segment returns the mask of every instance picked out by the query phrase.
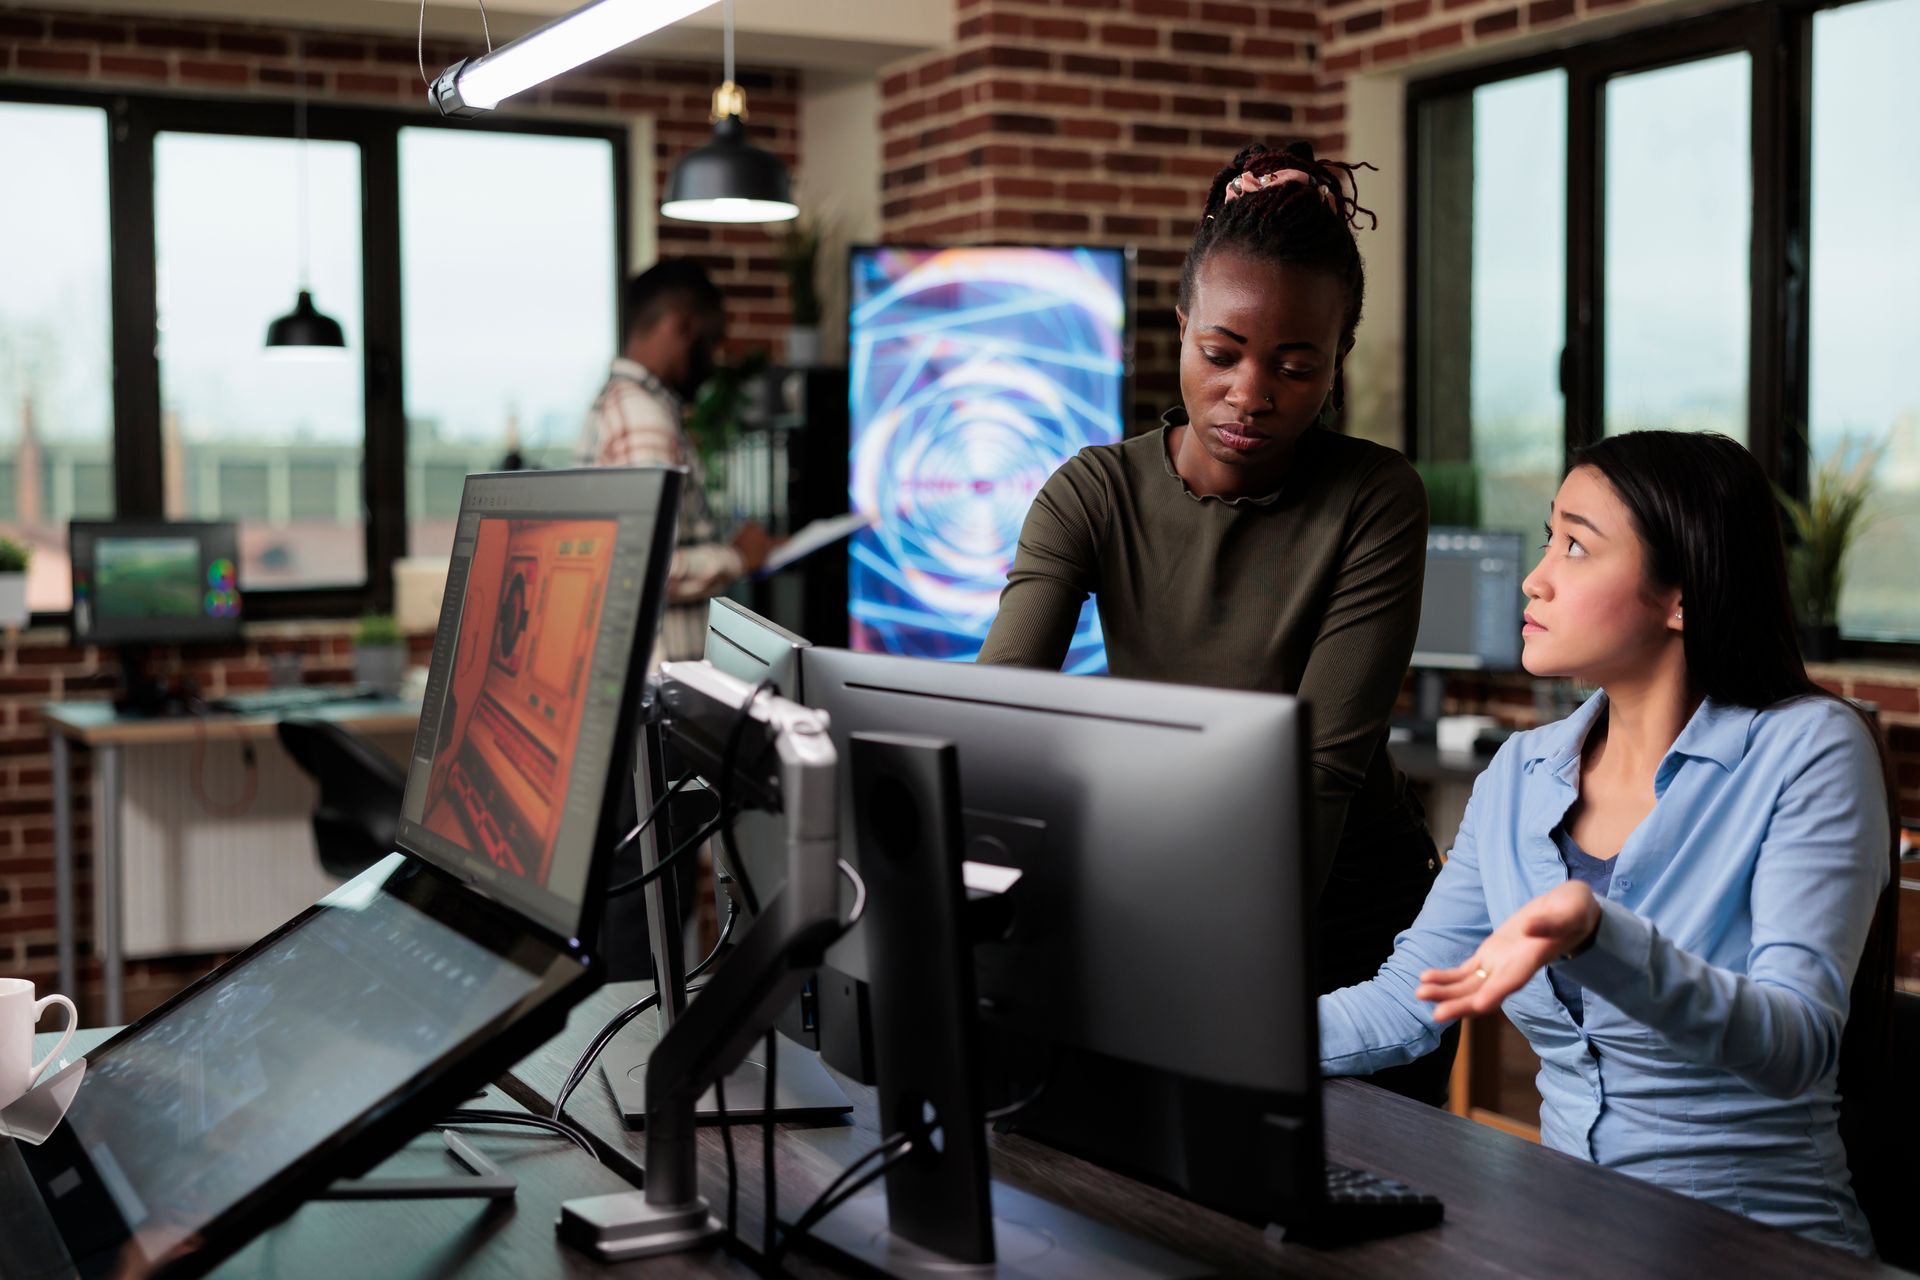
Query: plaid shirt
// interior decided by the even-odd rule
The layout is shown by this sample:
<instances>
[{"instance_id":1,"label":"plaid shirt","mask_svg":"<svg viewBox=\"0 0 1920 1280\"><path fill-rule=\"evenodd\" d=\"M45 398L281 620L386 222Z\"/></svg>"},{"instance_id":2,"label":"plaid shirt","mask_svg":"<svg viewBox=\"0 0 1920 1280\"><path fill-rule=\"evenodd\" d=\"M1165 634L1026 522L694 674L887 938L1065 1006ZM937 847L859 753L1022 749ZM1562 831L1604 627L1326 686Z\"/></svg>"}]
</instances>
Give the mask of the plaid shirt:
<instances>
[{"instance_id":1,"label":"plaid shirt","mask_svg":"<svg viewBox=\"0 0 1920 1280\"><path fill-rule=\"evenodd\" d=\"M584 465L617 466L679 465L689 470L679 509L675 551L668 576L667 603L657 655L667 660L696 660L704 654L709 598L719 594L744 574L744 563L738 551L721 539L719 526L708 504L703 466L683 427L684 401L641 364L623 358L612 361L610 376L589 412L576 459Z\"/></svg>"}]
</instances>

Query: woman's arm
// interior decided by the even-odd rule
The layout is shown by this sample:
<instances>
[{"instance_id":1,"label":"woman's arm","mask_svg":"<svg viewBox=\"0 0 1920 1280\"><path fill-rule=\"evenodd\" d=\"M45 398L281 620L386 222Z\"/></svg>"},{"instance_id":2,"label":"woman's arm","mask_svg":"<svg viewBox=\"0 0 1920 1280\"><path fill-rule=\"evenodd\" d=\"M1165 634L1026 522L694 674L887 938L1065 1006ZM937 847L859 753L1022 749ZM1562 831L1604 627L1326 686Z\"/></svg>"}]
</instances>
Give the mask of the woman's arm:
<instances>
[{"instance_id":1,"label":"woman's arm","mask_svg":"<svg viewBox=\"0 0 1920 1280\"><path fill-rule=\"evenodd\" d=\"M1351 517L1345 561L1335 578L1297 693L1311 707L1315 850L1314 889L1323 886L1346 824L1348 803L1361 785L1382 738L1408 669L1419 625L1428 523L1426 494L1420 476L1396 454L1362 480Z\"/></svg>"},{"instance_id":2,"label":"woman's arm","mask_svg":"<svg viewBox=\"0 0 1920 1280\"><path fill-rule=\"evenodd\" d=\"M1855 715L1837 705L1816 738L1808 763L1787 784L1770 818L1750 889L1751 937L1745 974L1715 966L1671 942L1653 923L1615 902L1593 899L1583 884L1563 885L1524 907L1473 956L1450 971L1426 974L1421 997L1442 1001L1434 1014L1439 1020L1490 1009L1545 963L1585 944L1586 951L1560 963L1562 973L1660 1034L1677 1056L1689 1062L1724 1069L1766 1096L1789 1098L1812 1088L1837 1063L1852 983L1878 896L1886 883L1889 833L1878 753Z\"/></svg>"},{"instance_id":3,"label":"woman's arm","mask_svg":"<svg viewBox=\"0 0 1920 1280\"><path fill-rule=\"evenodd\" d=\"M1493 784L1486 783L1497 767L1492 765L1477 781L1448 858L1414 923L1397 938L1393 953L1374 978L1318 998L1321 1069L1326 1075L1364 1074L1417 1059L1437 1047L1444 1026L1433 1019L1429 1004L1415 996L1422 972L1459 963L1484 942L1490 927L1475 836L1476 822L1492 804ZM1504 825L1489 817L1497 831Z\"/></svg>"},{"instance_id":4,"label":"woman's arm","mask_svg":"<svg viewBox=\"0 0 1920 1280\"><path fill-rule=\"evenodd\" d=\"M1099 534L1106 520L1107 495L1094 470L1077 457L1062 465L1041 488L1023 524L1015 560L996 615L977 662L1058 670L1066 659L1080 611L1093 585Z\"/></svg>"}]
</instances>

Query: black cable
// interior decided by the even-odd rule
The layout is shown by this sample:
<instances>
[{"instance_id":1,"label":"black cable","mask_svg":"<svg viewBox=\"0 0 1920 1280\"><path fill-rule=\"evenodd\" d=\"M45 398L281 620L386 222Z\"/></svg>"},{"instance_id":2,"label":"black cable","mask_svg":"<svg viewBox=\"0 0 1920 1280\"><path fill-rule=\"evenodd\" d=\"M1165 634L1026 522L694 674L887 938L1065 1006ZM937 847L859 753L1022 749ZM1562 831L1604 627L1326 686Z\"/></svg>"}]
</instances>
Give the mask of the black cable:
<instances>
[{"instance_id":1,"label":"black cable","mask_svg":"<svg viewBox=\"0 0 1920 1280\"><path fill-rule=\"evenodd\" d=\"M689 982L703 973L718 957L721 951L728 943L735 924L737 914L733 903L729 899L727 915L715 944L706 957L687 973L686 978Z\"/></svg>"},{"instance_id":2,"label":"black cable","mask_svg":"<svg viewBox=\"0 0 1920 1280\"><path fill-rule=\"evenodd\" d=\"M820 1221L913 1154L915 1143L903 1135L898 1135L860 1158L837 1178L793 1224L786 1226L786 1233L768 1257L768 1268L777 1274L782 1260ZM874 1168L836 1191L851 1173L867 1160L892 1148L892 1152Z\"/></svg>"},{"instance_id":3,"label":"black cable","mask_svg":"<svg viewBox=\"0 0 1920 1280\"><path fill-rule=\"evenodd\" d=\"M725 1079L722 1075L714 1084L718 1112L718 1121L721 1131L728 1177L728 1185L726 1211L726 1226L729 1237L737 1241L736 1219L737 1207L737 1171L724 1087Z\"/></svg>"},{"instance_id":4,"label":"black cable","mask_svg":"<svg viewBox=\"0 0 1920 1280\"><path fill-rule=\"evenodd\" d=\"M611 1040L633 1019L657 1006L659 998L657 993L651 993L618 1014L598 1032L576 1063L561 1091L557 1096L551 1115L555 1119L564 1119L563 1110L566 1103L588 1075L593 1063ZM688 988L689 995L703 988Z\"/></svg>"},{"instance_id":5,"label":"black cable","mask_svg":"<svg viewBox=\"0 0 1920 1280\"><path fill-rule=\"evenodd\" d=\"M771 1026L765 1034L765 1048L762 1133L763 1144L763 1228L762 1257L772 1257L776 1243L777 1197L774 1144L774 1116L776 1089L777 1032Z\"/></svg>"},{"instance_id":6,"label":"black cable","mask_svg":"<svg viewBox=\"0 0 1920 1280\"><path fill-rule=\"evenodd\" d=\"M634 843L643 832L652 824L672 798L697 776L690 771L672 784L662 796L657 800L643 820L617 842L612 851L611 858L616 858Z\"/></svg>"},{"instance_id":7,"label":"black cable","mask_svg":"<svg viewBox=\"0 0 1920 1280\"><path fill-rule=\"evenodd\" d=\"M474 1124L503 1124L537 1128L566 1137L599 1163L599 1155L583 1132L565 1121L526 1113L483 1109L458 1109L448 1113L436 1123L436 1127L443 1128Z\"/></svg>"},{"instance_id":8,"label":"black cable","mask_svg":"<svg viewBox=\"0 0 1920 1280\"><path fill-rule=\"evenodd\" d=\"M617 897L644 887L670 870L682 856L702 845L725 824L730 824L730 816L723 813L676 847L650 869L608 888L605 892L606 897Z\"/></svg>"},{"instance_id":9,"label":"black cable","mask_svg":"<svg viewBox=\"0 0 1920 1280\"><path fill-rule=\"evenodd\" d=\"M556 1119L562 1119L565 1105L590 1071L593 1063L615 1035L636 1017L657 1005L659 996L655 993L643 997L610 1020L595 1036L574 1066L556 1099L551 1114ZM729 941L738 916L730 900L729 910L716 943L706 956L687 973L685 981L690 983L706 971L719 957ZM700 988L688 987L690 993Z\"/></svg>"},{"instance_id":10,"label":"black cable","mask_svg":"<svg viewBox=\"0 0 1920 1280\"><path fill-rule=\"evenodd\" d=\"M1024 1097L1014 1102L986 1111L982 1118L985 1123L994 1123L1014 1118L1034 1105L1045 1094L1051 1081L1051 1071L1048 1076L1034 1089Z\"/></svg>"}]
</instances>

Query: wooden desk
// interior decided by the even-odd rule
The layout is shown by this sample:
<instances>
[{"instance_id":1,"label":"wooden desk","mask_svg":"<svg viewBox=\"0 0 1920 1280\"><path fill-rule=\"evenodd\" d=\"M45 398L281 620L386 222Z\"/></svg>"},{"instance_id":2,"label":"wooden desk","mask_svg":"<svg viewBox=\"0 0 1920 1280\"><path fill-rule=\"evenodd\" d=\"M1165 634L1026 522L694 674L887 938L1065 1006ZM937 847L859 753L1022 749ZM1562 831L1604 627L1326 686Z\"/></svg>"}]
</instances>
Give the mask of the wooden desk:
<instances>
[{"instance_id":1,"label":"wooden desk","mask_svg":"<svg viewBox=\"0 0 1920 1280\"><path fill-rule=\"evenodd\" d=\"M121 834L119 827L122 749L190 745L203 727L197 717L127 717L104 701L48 704L42 708L50 733L53 781L57 949L60 990L78 998L77 933L75 923L74 825L70 754L73 743L91 748L93 780L103 817L94 833L94 886L106 924L95 944L102 958L105 998L102 1021L114 1025L124 1021L121 892ZM411 732L418 724L420 703L393 699L363 699L315 706L298 711L301 716L332 720L363 733ZM213 716L224 739L258 740L273 737L280 717Z\"/></svg>"},{"instance_id":2,"label":"wooden desk","mask_svg":"<svg viewBox=\"0 0 1920 1280\"><path fill-rule=\"evenodd\" d=\"M461 1132L520 1184L511 1200L315 1201L252 1241L211 1274L221 1280L345 1280L352 1277L431 1280L447 1276L525 1280L606 1276L668 1280L700 1276L750 1277L750 1268L717 1249L615 1265L602 1265L560 1242L553 1228L564 1200L631 1189L615 1170L596 1164L566 1139L529 1129L471 1126ZM455 1170L437 1133L426 1133L378 1167L376 1177L445 1175ZM66 1056L77 1057L112 1033L91 1030L78 1033ZM515 1110L519 1107L496 1088L474 1107ZM56 1035L37 1036L36 1059L53 1045Z\"/></svg>"},{"instance_id":3,"label":"wooden desk","mask_svg":"<svg viewBox=\"0 0 1920 1280\"><path fill-rule=\"evenodd\" d=\"M1446 1223L1439 1228L1328 1251L1267 1243L1262 1231L1017 1136L996 1136L991 1142L995 1176L1087 1215L1239 1275L1463 1277L1475 1275L1593 1277L1796 1277L1906 1276L1877 1262L1861 1261L1788 1233L1352 1081L1338 1080L1324 1089L1328 1159L1397 1177L1446 1201ZM838 1171L877 1142L874 1090L839 1079L856 1108L850 1122L818 1127L777 1126L776 1171L781 1214L790 1220ZM576 1010L565 1032L514 1068L501 1085L516 1101L544 1114L582 1047L604 1021L648 991L645 983L609 985ZM645 1137L625 1129L597 1068L568 1105L569 1114L603 1146L609 1164L638 1182ZM757 1250L762 1213L759 1127L734 1127L741 1235ZM719 1133L706 1127L700 1133L701 1181L709 1201L723 1213L727 1178ZM647 1013L621 1034L652 1034L653 1016ZM795 1273L825 1274L818 1263L795 1259Z\"/></svg>"}]
</instances>

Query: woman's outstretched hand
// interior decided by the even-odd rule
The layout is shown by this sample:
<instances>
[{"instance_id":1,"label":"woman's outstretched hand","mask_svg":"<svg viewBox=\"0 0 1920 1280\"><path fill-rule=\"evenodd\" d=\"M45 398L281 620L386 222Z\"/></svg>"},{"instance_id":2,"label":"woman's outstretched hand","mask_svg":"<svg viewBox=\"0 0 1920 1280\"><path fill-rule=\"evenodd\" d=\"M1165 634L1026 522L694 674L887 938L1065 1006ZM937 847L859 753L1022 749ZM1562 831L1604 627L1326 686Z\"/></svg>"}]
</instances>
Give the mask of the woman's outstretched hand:
<instances>
[{"instance_id":1,"label":"woman's outstretched hand","mask_svg":"<svg viewBox=\"0 0 1920 1280\"><path fill-rule=\"evenodd\" d=\"M1495 929L1464 964L1451 969L1431 969L1423 972L1415 997L1435 1003L1434 1020L1442 1025L1466 1015L1489 1013L1544 966L1587 943L1599 925L1599 904L1586 883L1570 880L1526 904Z\"/></svg>"}]
</instances>

